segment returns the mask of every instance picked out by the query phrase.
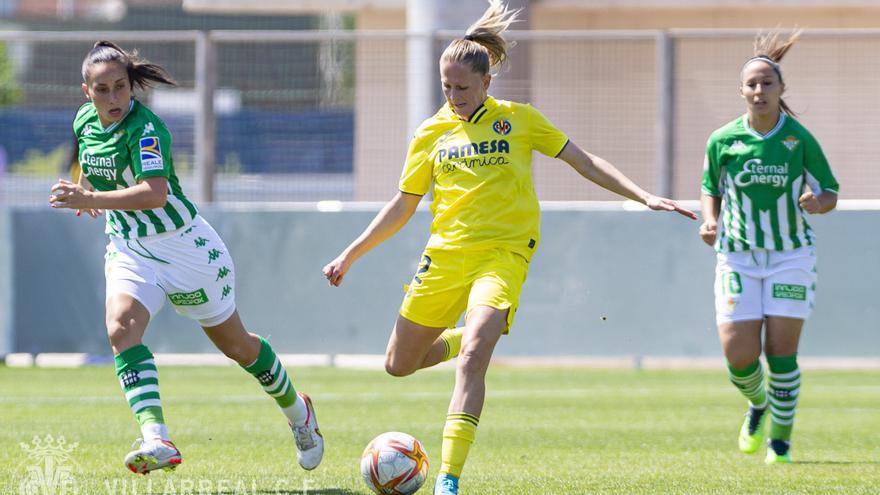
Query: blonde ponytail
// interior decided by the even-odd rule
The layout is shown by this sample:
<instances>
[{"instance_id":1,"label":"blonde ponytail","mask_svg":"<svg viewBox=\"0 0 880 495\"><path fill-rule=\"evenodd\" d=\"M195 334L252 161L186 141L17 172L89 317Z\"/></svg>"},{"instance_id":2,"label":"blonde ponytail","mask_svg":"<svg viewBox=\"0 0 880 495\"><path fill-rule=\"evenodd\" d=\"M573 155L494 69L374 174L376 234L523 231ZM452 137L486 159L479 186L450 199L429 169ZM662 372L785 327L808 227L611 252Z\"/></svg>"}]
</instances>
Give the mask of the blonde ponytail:
<instances>
[{"instance_id":1,"label":"blonde ponytail","mask_svg":"<svg viewBox=\"0 0 880 495\"><path fill-rule=\"evenodd\" d=\"M470 26L462 39L453 40L444 51L441 57L441 61L457 62L470 65L473 71L483 74L497 74L508 61L508 51L515 44L504 39L503 34L511 24L517 21L518 10L511 10L500 0L489 0L489 6L480 19Z\"/></svg>"}]
</instances>

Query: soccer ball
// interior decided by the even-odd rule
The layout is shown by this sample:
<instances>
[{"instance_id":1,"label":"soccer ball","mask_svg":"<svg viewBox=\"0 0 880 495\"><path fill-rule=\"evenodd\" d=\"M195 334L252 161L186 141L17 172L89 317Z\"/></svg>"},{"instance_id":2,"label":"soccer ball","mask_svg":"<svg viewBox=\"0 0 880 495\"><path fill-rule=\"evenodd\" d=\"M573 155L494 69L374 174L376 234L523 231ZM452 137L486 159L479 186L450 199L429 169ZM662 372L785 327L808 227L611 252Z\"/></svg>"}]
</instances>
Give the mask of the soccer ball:
<instances>
[{"instance_id":1,"label":"soccer ball","mask_svg":"<svg viewBox=\"0 0 880 495\"><path fill-rule=\"evenodd\" d=\"M428 467L428 457L423 447L419 441L410 435L399 432L387 432L378 436L369 443L363 453L360 466L362 475L366 484L374 493L382 495L409 495L415 493L424 483L427 477Z\"/></svg>"}]
</instances>

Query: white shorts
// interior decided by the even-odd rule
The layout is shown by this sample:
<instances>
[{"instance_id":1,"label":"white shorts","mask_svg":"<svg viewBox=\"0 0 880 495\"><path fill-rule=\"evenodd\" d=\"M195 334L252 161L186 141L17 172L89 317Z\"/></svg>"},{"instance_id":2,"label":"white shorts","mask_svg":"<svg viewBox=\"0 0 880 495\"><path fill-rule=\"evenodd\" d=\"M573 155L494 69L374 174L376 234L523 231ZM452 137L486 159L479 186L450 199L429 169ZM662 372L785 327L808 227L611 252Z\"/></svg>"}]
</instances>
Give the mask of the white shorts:
<instances>
[{"instance_id":1,"label":"white shorts","mask_svg":"<svg viewBox=\"0 0 880 495\"><path fill-rule=\"evenodd\" d=\"M131 295L148 309L152 318L161 308L166 297L170 300L176 311L182 315L198 321L202 326L215 326L227 320L235 312L234 266L233 261L223 241L210 225L201 216L197 216L189 226L173 232L164 233L144 239L126 240L112 235L106 250L105 261L106 297L121 293Z\"/></svg>"},{"instance_id":2,"label":"white shorts","mask_svg":"<svg viewBox=\"0 0 880 495\"><path fill-rule=\"evenodd\" d=\"M805 319L810 315L815 301L816 277L816 255L813 247L804 247L786 251L771 251L760 249L742 252L717 253L715 288L716 320L717 324L749 320L762 320L767 316L778 316Z\"/></svg>"}]
</instances>

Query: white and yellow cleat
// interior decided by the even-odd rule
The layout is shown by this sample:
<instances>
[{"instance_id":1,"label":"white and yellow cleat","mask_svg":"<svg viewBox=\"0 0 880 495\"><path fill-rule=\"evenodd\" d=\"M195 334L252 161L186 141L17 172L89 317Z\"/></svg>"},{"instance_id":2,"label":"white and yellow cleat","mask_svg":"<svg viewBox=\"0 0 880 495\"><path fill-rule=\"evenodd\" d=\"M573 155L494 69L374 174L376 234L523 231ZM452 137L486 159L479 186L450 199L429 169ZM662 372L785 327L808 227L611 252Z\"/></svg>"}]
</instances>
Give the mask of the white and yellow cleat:
<instances>
[{"instance_id":1,"label":"white and yellow cleat","mask_svg":"<svg viewBox=\"0 0 880 495\"><path fill-rule=\"evenodd\" d=\"M297 449L297 458L301 467L306 470L313 470L319 465L322 459L324 451L324 441L320 431L311 399L306 393L298 392L299 397L306 403L308 413L304 424L300 425L290 424L296 445Z\"/></svg>"},{"instance_id":2,"label":"white and yellow cleat","mask_svg":"<svg viewBox=\"0 0 880 495\"><path fill-rule=\"evenodd\" d=\"M148 441L138 438L132 446L135 450L127 454L124 459L124 463L133 473L146 475L152 471L161 469L168 470L172 470L182 463L182 457L180 452L172 442L158 439Z\"/></svg>"}]
</instances>

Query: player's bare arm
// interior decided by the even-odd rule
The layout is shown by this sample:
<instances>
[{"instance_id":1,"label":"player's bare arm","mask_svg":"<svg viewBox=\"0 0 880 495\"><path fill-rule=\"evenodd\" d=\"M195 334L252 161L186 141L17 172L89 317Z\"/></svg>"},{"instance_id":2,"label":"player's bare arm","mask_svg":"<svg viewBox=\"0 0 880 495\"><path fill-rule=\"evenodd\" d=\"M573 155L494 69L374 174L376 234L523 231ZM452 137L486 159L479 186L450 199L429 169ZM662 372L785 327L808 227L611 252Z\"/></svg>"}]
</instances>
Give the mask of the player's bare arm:
<instances>
[{"instance_id":1,"label":"player's bare arm","mask_svg":"<svg viewBox=\"0 0 880 495\"><path fill-rule=\"evenodd\" d=\"M94 191L88 190L81 185L62 179L51 188L50 205L54 208L61 208L82 209L145 210L163 207L167 201L168 182L165 177L150 177L140 181L138 185L128 188L112 191Z\"/></svg>"},{"instance_id":2,"label":"player's bare arm","mask_svg":"<svg viewBox=\"0 0 880 495\"><path fill-rule=\"evenodd\" d=\"M610 191L637 202L644 204L653 210L666 211L674 211L694 220L697 218L695 213L682 207L675 201L650 194L642 189L606 160L586 152L569 140L558 157L567 163L585 178Z\"/></svg>"},{"instance_id":3,"label":"player's bare arm","mask_svg":"<svg viewBox=\"0 0 880 495\"><path fill-rule=\"evenodd\" d=\"M714 245L717 234L717 220L720 213L721 199L720 197L703 194L701 197L701 210L703 221L700 227L699 232L701 239L708 245Z\"/></svg>"},{"instance_id":4,"label":"player's bare arm","mask_svg":"<svg viewBox=\"0 0 880 495\"><path fill-rule=\"evenodd\" d=\"M359 237L352 242L339 256L324 267L323 272L331 285L336 286L340 285L344 276L353 263L362 256L398 232L411 218L423 196L405 193L399 191L382 209Z\"/></svg>"}]
</instances>

